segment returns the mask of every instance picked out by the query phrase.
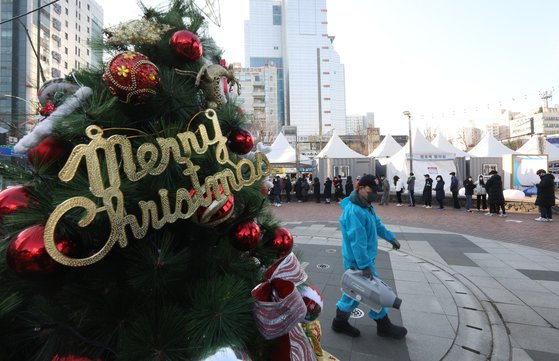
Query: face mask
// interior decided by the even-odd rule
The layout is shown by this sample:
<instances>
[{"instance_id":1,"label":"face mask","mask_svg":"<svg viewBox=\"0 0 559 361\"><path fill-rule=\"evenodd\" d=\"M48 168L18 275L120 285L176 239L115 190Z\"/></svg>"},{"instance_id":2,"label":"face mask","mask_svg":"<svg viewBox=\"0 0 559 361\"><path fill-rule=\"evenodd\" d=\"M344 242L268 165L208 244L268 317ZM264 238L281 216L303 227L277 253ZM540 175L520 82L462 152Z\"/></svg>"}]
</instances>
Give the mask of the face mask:
<instances>
[{"instance_id":1,"label":"face mask","mask_svg":"<svg viewBox=\"0 0 559 361\"><path fill-rule=\"evenodd\" d=\"M376 200L376 194L373 192L367 192L367 202L372 203Z\"/></svg>"}]
</instances>

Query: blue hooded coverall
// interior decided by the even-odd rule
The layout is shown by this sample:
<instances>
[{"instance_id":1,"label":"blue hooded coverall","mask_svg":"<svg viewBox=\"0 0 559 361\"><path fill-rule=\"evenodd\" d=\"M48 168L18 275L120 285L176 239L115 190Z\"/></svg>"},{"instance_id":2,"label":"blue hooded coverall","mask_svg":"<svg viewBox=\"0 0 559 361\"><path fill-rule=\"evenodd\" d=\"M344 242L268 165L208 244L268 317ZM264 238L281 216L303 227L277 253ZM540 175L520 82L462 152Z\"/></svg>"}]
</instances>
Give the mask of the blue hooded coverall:
<instances>
[{"instance_id":1,"label":"blue hooded coverall","mask_svg":"<svg viewBox=\"0 0 559 361\"><path fill-rule=\"evenodd\" d=\"M394 234L385 227L375 212L373 207L359 197L357 190L354 190L349 197L347 197L340 203L343 210L340 220L342 235L342 253L345 270L352 268L361 270L370 267L375 277L379 277L375 268L375 260L378 250L378 236L379 236L390 242L396 238ZM342 296L336 305L338 309L344 312L351 312L358 306L359 302L352 299L342 292ZM368 314L371 319L378 320L384 318L387 314L388 310L385 306L380 312L370 310Z\"/></svg>"}]
</instances>

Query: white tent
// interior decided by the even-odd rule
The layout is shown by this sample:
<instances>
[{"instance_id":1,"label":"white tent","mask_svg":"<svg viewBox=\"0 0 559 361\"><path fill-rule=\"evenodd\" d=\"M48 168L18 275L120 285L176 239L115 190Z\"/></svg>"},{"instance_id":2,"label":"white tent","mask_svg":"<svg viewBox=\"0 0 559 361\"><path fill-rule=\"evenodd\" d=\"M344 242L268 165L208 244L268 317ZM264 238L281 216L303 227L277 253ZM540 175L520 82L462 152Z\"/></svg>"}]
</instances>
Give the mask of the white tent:
<instances>
[{"instance_id":1,"label":"white tent","mask_svg":"<svg viewBox=\"0 0 559 361\"><path fill-rule=\"evenodd\" d=\"M524 154L547 154L548 156L548 161L559 161L559 147L557 147L546 140L542 138L543 144L543 153L541 151L539 145L539 136L532 136L530 140L517 150L518 153Z\"/></svg>"},{"instance_id":2,"label":"white tent","mask_svg":"<svg viewBox=\"0 0 559 361\"><path fill-rule=\"evenodd\" d=\"M325 146L315 158L317 159L324 158L345 158L349 159L354 158L366 158L366 156L356 152L347 146L341 139L337 134L333 134L329 141Z\"/></svg>"},{"instance_id":3,"label":"white tent","mask_svg":"<svg viewBox=\"0 0 559 361\"><path fill-rule=\"evenodd\" d=\"M291 164L295 165L297 162L295 149L292 147L286 138L283 133L279 133L274 141L271 146L271 151L268 153L266 155L271 164ZM302 164L309 165L313 163L308 157L304 155L299 155L299 163Z\"/></svg>"},{"instance_id":4,"label":"white tent","mask_svg":"<svg viewBox=\"0 0 559 361\"><path fill-rule=\"evenodd\" d=\"M472 157L501 157L506 154L516 154L517 152L507 147L501 143L495 138L490 134L486 134L477 145L468 152Z\"/></svg>"},{"instance_id":5,"label":"white tent","mask_svg":"<svg viewBox=\"0 0 559 361\"><path fill-rule=\"evenodd\" d=\"M397 153L402 147L399 143L397 143L391 135L386 135L383 140L367 157L382 158L390 157Z\"/></svg>"},{"instance_id":6,"label":"white tent","mask_svg":"<svg viewBox=\"0 0 559 361\"><path fill-rule=\"evenodd\" d=\"M470 156L468 153L461 150L456 147L449 142L443 135L439 134L431 141L432 145L445 152L451 153L455 153L456 158L457 157L465 157L469 158Z\"/></svg>"},{"instance_id":7,"label":"white tent","mask_svg":"<svg viewBox=\"0 0 559 361\"><path fill-rule=\"evenodd\" d=\"M415 194L421 194L424 184L424 174L429 174L434 180L437 175L441 175L445 181L445 190L449 191L450 185L450 172L456 172L456 167L454 161L456 154L439 149L427 141L421 133L417 130L415 134L412 138L413 166L413 171L416 177L415 190ZM404 147L393 156L385 160L380 160L381 164L383 163L387 165L386 175L389 179L392 185L393 176L397 175L406 182L410 172L409 165L409 140Z\"/></svg>"}]
</instances>

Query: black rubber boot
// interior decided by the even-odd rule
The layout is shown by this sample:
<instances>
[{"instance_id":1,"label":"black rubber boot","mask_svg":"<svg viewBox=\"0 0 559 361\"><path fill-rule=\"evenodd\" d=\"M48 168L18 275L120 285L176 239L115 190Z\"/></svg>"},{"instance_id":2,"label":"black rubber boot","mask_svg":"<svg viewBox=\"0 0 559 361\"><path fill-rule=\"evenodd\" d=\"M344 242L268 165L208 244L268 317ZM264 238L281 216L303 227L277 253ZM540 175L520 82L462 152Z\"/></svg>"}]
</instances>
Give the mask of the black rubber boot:
<instances>
[{"instance_id":1,"label":"black rubber boot","mask_svg":"<svg viewBox=\"0 0 559 361\"><path fill-rule=\"evenodd\" d=\"M349 319L350 313L341 311L337 307L336 312L336 316L332 323L332 330L339 333L344 333L352 337L357 337L360 335L360 331L356 328L350 325L348 321Z\"/></svg>"},{"instance_id":2,"label":"black rubber boot","mask_svg":"<svg viewBox=\"0 0 559 361\"><path fill-rule=\"evenodd\" d=\"M407 329L404 327L393 325L387 315L385 317L379 320L375 320L377 323L377 335L381 337L388 337L396 339L401 339L405 337L407 333Z\"/></svg>"}]
</instances>

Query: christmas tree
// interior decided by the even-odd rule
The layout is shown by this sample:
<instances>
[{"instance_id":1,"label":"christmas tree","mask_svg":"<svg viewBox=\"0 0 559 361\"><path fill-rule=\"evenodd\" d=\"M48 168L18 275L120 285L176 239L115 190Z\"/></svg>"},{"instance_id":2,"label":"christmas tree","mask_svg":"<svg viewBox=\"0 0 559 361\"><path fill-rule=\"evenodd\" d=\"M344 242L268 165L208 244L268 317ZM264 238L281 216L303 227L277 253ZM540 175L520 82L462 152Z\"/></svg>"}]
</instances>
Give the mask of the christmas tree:
<instances>
[{"instance_id":1,"label":"christmas tree","mask_svg":"<svg viewBox=\"0 0 559 361\"><path fill-rule=\"evenodd\" d=\"M203 360L224 349L237 354L239 359L266 360L315 359L298 322L315 318L320 305L301 295L312 290L305 283L307 277L291 251L294 239L271 214L260 185L272 170L264 154L253 150L253 140L247 128L249 122L230 93L236 83L232 70L221 65L221 52L208 34L204 17L191 1L173 0L165 11L142 6L144 17L106 30L99 47L109 56L107 63L44 84L39 93L40 123L16 145L16 151L28 154L29 165L20 170L21 185L0 192L0 213L4 238L0 243L0 360ZM12 165L4 165L3 174L15 173Z\"/></svg>"}]
</instances>

